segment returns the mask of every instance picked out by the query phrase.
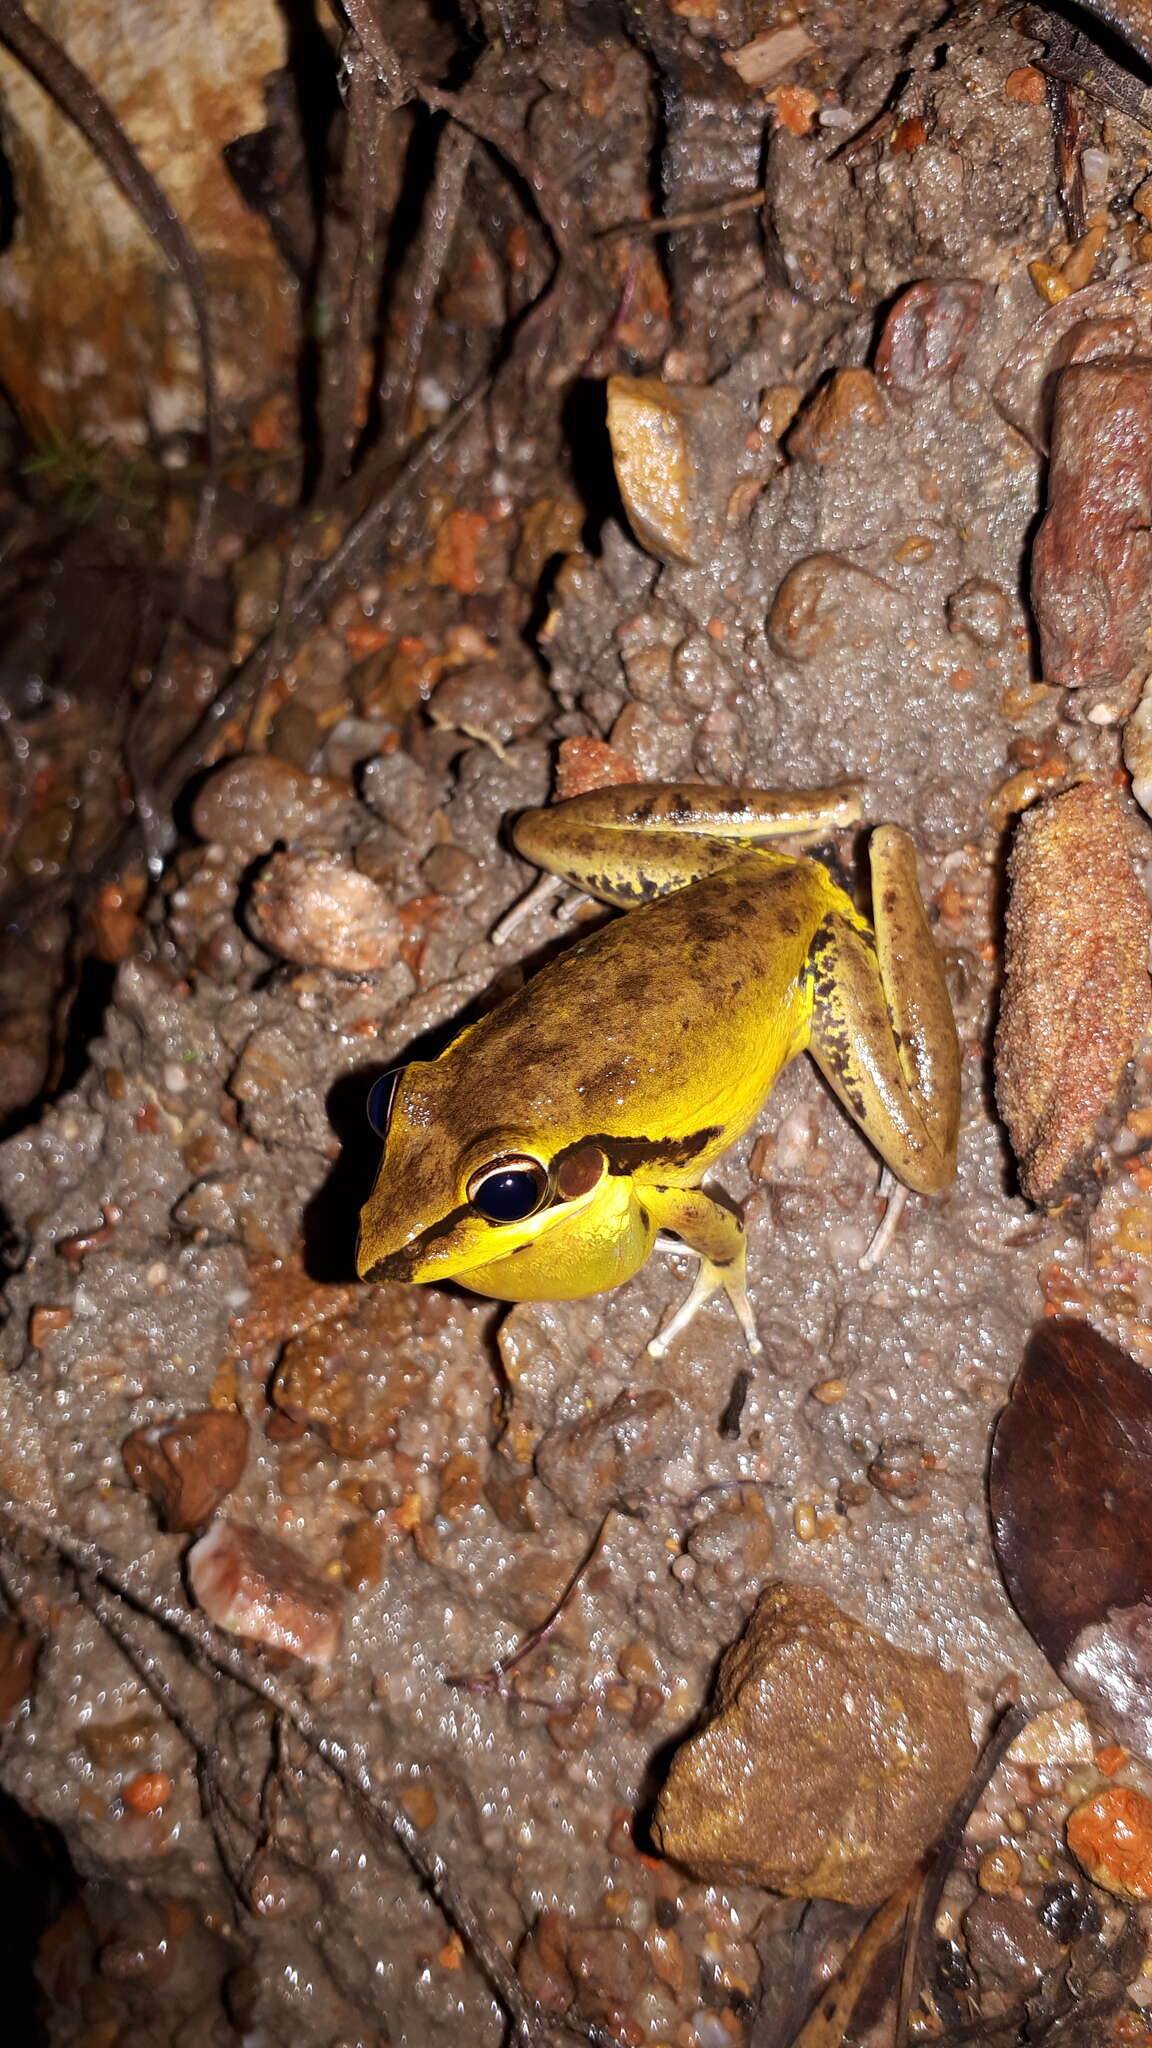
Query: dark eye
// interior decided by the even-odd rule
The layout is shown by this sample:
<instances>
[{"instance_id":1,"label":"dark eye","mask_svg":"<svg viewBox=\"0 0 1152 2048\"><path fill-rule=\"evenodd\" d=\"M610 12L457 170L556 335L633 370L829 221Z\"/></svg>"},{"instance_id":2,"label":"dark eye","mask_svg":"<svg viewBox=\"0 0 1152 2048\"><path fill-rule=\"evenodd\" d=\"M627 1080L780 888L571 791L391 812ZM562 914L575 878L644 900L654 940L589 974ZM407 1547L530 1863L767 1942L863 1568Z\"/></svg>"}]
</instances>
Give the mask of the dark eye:
<instances>
[{"instance_id":1,"label":"dark eye","mask_svg":"<svg viewBox=\"0 0 1152 2048\"><path fill-rule=\"evenodd\" d=\"M372 1129L381 1139L386 1136L395 1091L403 1069L398 1067L383 1074L372 1085L369 1091L366 1104L367 1118Z\"/></svg>"},{"instance_id":2,"label":"dark eye","mask_svg":"<svg viewBox=\"0 0 1152 2048\"><path fill-rule=\"evenodd\" d=\"M549 1178L546 1170L537 1160L522 1156L513 1156L478 1170L472 1177L467 1188L468 1200L481 1216L493 1223L511 1223L526 1219L540 1207L548 1192Z\"/></svg>"}]
</instances>

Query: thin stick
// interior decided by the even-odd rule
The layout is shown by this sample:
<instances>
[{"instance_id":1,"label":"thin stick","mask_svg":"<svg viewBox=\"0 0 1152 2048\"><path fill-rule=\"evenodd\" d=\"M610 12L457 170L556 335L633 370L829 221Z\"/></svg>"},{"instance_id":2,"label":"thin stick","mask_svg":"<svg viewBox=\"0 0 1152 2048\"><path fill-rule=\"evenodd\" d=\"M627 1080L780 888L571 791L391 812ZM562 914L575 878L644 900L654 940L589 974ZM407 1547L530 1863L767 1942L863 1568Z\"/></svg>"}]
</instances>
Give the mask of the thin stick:
<instances>
[{"instance_id":1,"label":"thin stick","mask_svg":"<svg viewBox=\"0 0 1152 2048\"><path fill-rule=\"evenodd\" d=\"M721 221L756 209L764 204L767 191L762 187L750 192L736 195L709 205L647 220L639 219L619 223L598 231L593 238L599 242L626 235L639 235L657 237L697 226Z\"/></svg>"},{"instance_id":2,"label":"thin stick","mask_svg":"<svg viewBox=\"0 0 1152 2048\"><path fill-rule=\"evenodd\" d=\"M510 1657L496 1663L484 1673L446 1675L445 1683L472 1691L496 1694L501 1697L509 1696L504 1680L525 1658L549 1639L566 1612L582 1580L602 1548L610 1521L616 1511L610 1508L602 1519L593 1541L579 1561L546 1618L530 1631Z\"/></svg>"}]
</instances>

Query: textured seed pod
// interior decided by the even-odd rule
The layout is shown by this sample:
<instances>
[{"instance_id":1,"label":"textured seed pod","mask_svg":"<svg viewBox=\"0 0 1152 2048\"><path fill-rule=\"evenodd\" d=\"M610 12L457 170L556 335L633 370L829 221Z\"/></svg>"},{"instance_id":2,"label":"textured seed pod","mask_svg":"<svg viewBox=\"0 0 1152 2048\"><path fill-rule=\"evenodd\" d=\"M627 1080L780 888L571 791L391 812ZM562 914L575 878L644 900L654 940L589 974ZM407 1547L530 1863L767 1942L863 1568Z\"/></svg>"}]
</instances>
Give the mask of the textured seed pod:
<instances>
[{"instance_id":1,"label":"textured seed pod","mask_svg":"<svg viewBox=\"0 0 1152 2048\"><path fill-rule=\"evenodd\" d=\"M1016 1154L1022 1190L1036 1203L1051 1205L1085 1178L1101 1123L1115 1107L1125 1068L1149 1024L1149 908L1133 857L1152 848L1113 790L1085 782L1030 810L1021 820L1009 864L1010 893L1005 945L1005 984L996 1039L996 1097Z\"/></svg>"}]
</instances>

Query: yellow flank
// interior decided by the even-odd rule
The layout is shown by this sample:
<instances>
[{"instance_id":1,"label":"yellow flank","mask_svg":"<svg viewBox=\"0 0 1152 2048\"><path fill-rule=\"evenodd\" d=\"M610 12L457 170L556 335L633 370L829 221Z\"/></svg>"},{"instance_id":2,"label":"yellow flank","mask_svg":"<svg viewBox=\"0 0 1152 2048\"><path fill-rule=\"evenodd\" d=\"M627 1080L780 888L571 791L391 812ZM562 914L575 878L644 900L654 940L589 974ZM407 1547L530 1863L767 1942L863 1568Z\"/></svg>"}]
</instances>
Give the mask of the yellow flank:
<instances>
[{"instance_id":1,"label":"yellow flank","mask_svg":"<svg viewBox=\"0 0 1152 2048\"><path fill-rule=\"evenodd\" d=\"M943 1192L954 1176L959 1100L959 1049L941 966L918 891L913 843L897 827L879 827L871 843L875 928L868 925L819 861L784 855L761 842L782 834L816 836L859 815L853 788L799 795L695 786L629 785L594 791L521 819L513 836L527 858L630 913L576 943L495 1011L461 1033L436 1061L410 1063L392 1091L381 1169L361 1220L358 1271L371 1280L459 1280L474 1291L512 1300L576 1298L620 1284L642 1267L660 1230L675 1232L701 1259L692 1295L649 1347L658 1356L718 1288L733 1302L751 1349L760 1349L745 1287L743 1230L736 1216L699 1187L704 1170L753 1122L784 1064L804 1048L812 1053L837 1095L899 1179L917 1192Z\"/></svg>"}]
</instances>

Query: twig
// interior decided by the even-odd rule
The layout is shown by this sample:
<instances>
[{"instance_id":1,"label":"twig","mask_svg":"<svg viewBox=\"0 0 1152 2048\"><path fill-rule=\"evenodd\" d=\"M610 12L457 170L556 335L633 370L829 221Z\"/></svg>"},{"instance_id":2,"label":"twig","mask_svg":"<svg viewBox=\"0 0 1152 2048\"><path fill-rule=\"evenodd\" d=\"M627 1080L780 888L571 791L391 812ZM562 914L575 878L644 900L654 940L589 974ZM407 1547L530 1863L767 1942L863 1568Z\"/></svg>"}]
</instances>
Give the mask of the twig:
<instances>
[{"instance_id":1,"label":"twig","mask_svg":"<svg viewBox=\"0 0 1152 2048\"><path fill-rule=\"evenodd\" d=\"M720 222L748 211L753 211L764 204L767 191L762 187L706 206L656 218L626 221L597 231L593 239L603 241L627 235L658 237L685 229L714 222Z\"/></svg>"},{"instance_id":2,"label":"twig","mask_svg":"<svg viewBox=\"0 0 1152 2048\"><path fill-rule=\"evenodd\" d=\"M448 120L439 139L432 182L424 204L414 273L403 294L407 318L397 361L387 363L380 383L379 400L384 445L398 449L407 438L411 402L430 319L458 220L467 173L476 143L471 131Z\"/></svg>"},{"instance_id":3,"label":"twig","mask_svg":"<svg viewBox=\"0 0 1152 2048\"><path fill-rule=\"evenodd\" d=\"M546 1618L530 1632L507 1660L499 1661L483 1673L446 1675L445 1683L471 1691L507 1697L511 1696L503 1681L526 1657L550 1638L569 1606L581 1582L603 1545L608 1527L616 1511L610 1508L605 1514L592 1542L578 1563Z\"/></svg>"},{"instance_id":4,"label":"twig","mask_svg":"<svg viewBox=\"0 0 1152 2048\"><path fill-rule=\"evenodd\" d=\"M253 1658L182 1603L174 1583L165 1591L133 1585L131 1576L93 1542L62 1525L50 1511L28 1505L0 1487L0 1508L17 1527L34 1533L83 1574L95 1580L135 1610L189 1646L212 1668L230 1677L273 1706L337 1778L368 1828L397 1842L451 1925L457 1930L490 1987L503 2004L522 2041L530 2042L536 2034L534 2017L513 1966L485 1928L479 1910L455 1882L442 1855L423 1840L419 1831L388 1787L374 1778L359 1745L354 1749L312 1712L295 1686L285 1677L262 1668Z\"/></svg>"},{"instance_id":5,"label":"twig","mask_svg":"<svg viewBox=\"0 0 1152 2048\"><path fill-rule=\"evenodd\" d=\"M976 1763L971 1778L934 1847L906 1929L895 2040L898 2048L906 2042L913 2000L926 1972L926 1942L933 1929L942 1890L953 1864L967 1823L1006 1753L1027 1722L1029 1716L1019 1705L1008 1706L996 1723Z\"/></svg>"},{"instance_id":6,"label":"twig","mask_svg":"<svg viewBox=\"0 0 1152 2048\"><path fill-rule=\"evenodd\" d=\"M331 351L325 351L323 460L316 495L323 503L346 468L361 431L362 357L378 292L379 275L376 252L380 152L385 110L374 72L359 53L349 67L346 136L338 202L328 209L324 269L326 276L319 295L333 300L335 342Z\"/></svg>"}]
</instances>

